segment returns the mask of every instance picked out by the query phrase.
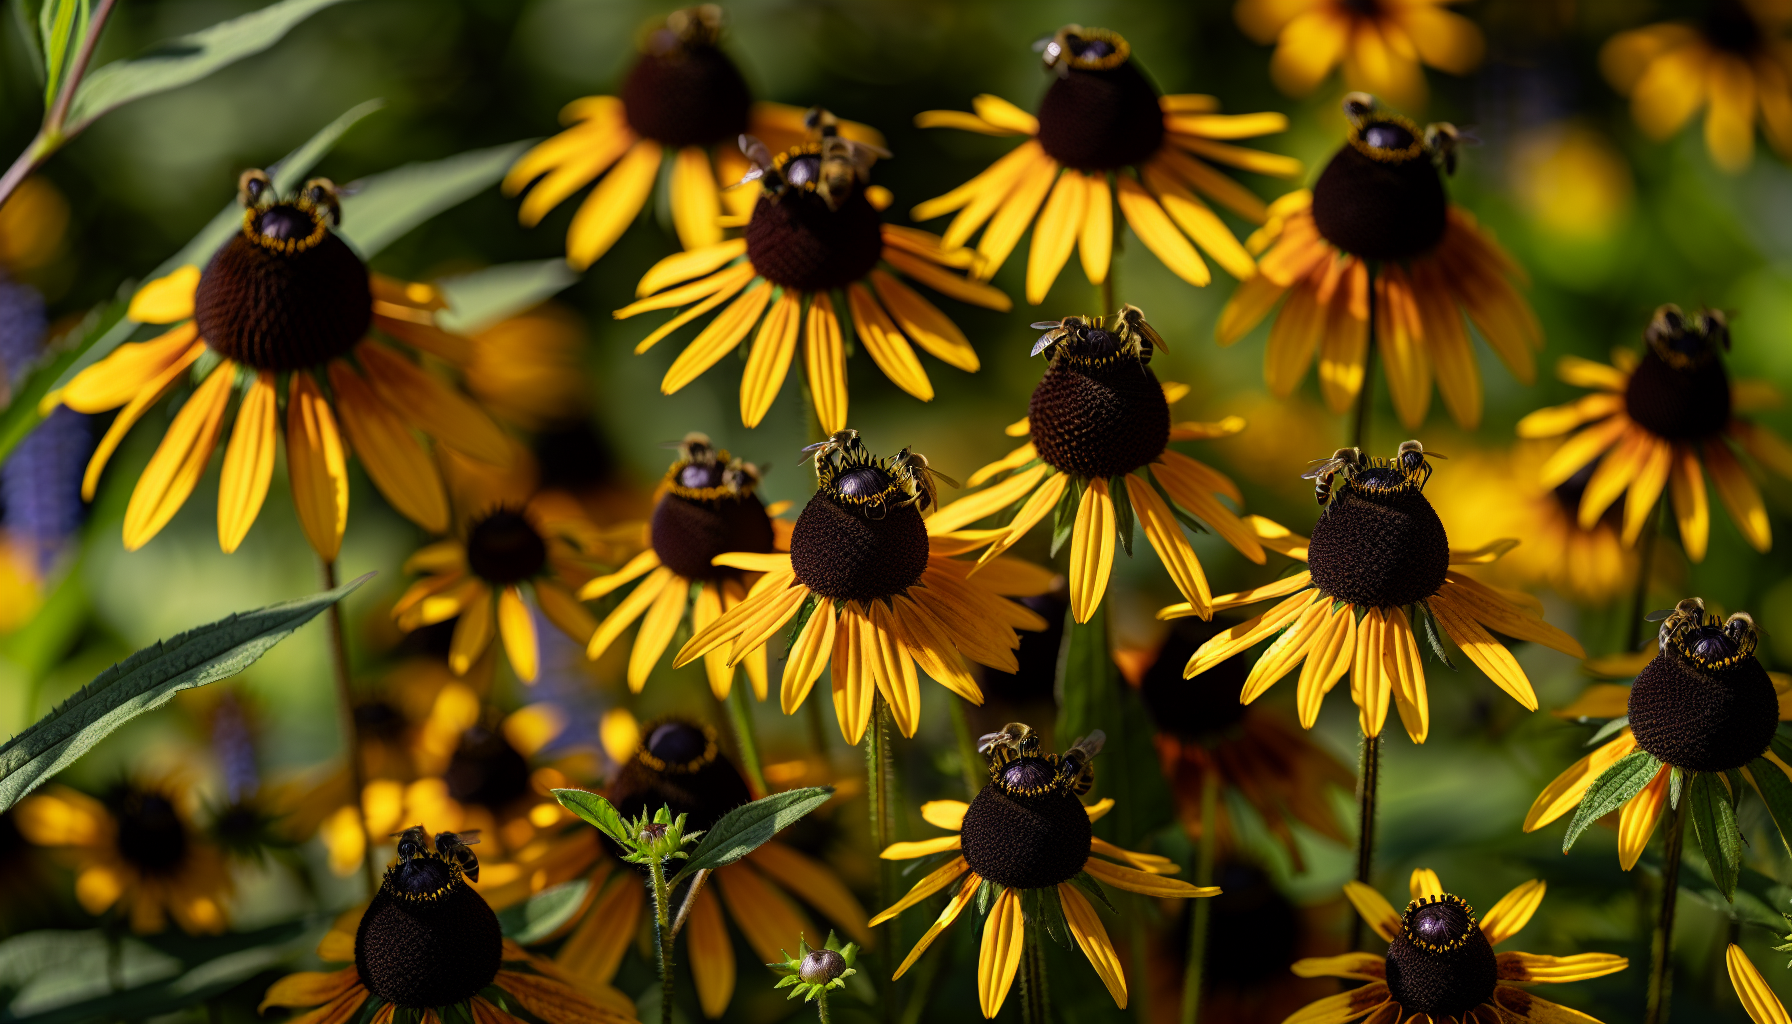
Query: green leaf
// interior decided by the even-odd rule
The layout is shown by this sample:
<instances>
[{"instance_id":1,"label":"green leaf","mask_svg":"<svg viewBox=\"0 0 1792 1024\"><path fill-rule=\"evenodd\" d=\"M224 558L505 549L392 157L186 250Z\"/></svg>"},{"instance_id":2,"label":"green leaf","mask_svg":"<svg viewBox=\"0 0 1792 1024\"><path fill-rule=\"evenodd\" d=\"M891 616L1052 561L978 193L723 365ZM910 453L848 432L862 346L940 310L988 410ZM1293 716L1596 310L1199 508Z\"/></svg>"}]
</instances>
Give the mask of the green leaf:
<instances>
[{"instance_id":1,"label":"green leaf","mask_svg":"<svg viewBox=\"0 0 1792 1024\"><path fill-rule=\"evenodd\" d=\"M1023 911L1028 922L1043 925L1051 938L1060 945L1069 946L1072 937L1065 918L1056 885L1042 888L1021 890Z\"/></svg>"},{"instance_id":2,"label":"green leaf","mask_svg":"<svg viewBox=\"0 0 1792 1024\"><path fill-rule=\"evenodd\" d=\"M263 51L275 44L293 27L311 15L343 0L280 0L262 9L159 44L137 57L108 64L88 74L76 89L64 132L72 136L109 111L143 97L195 82L226 66Z\"/></svg>"},{"instance_id":3,"label":"green leaf","mask_svg":"<svg viewBox=\"0 0 1792 1024\"><path fill-rule=\"evenodd\" d=\"M1101 604L1087 623L1077 624L1072 614L1066 612L1067 641L1059 668L1060 713L1053 733L1063 746L1100 728L1108 735L1104 750L1095 760L1095 795L1113 795L1118 799L1114 810L1095 826L1104 838L1131 849L1173 818L1173 808L1153 740L1155 730L1137 693L1124 683L1111 656L1107 627L1108 603Z\"/></svg>"},{"instance_id":4,"label":"green leaf","mask_svg":"<svg viewBox=\"0 0 1792 1024\"><path fill-rule=\"evenodd\" d=\"M974 898L979 917L986 917L990 909L1005 887L987 878L982 878Z\"/></svg>"},{"instance_id":5,"label":"green leaf","mask_svg":"<svg viewBox=\"0 0 1792 1024\"><path fill-rule=\"evenodd\" d=\"M1072 476L1063 494L1054 508L1052 541L1050 551L1051 556L1056 557L1065 543L1069 541L1073 535L1075 521L1085 483L1084 478Z\"/></svg>"},{"instance_id":6,"label":"green leaf","mask_svg":"<svg viewBox=\"0 0 1792 1024\"><path fill-rule=\"evenodd\" d=\"M1776 764L1764 757L1757 757L1746 766L1777 828L1788 853L1792 853L1792 782Z\"/></svg>"},{"instance_id":7,"label":"green leaf","mask_svg":"<svg viewBox=\"0 0 1792 1024\"><path fill-rule=\"evenodd\" d=\"M45 89L44 100L46 111L53 105L74 56L85 36L91 13L89 0L48 0L39 10L39 39L45 66Z\"/></svg>"},{"instance_id":8,"label":"green leaf","mask_svg":"<svg viewBox=\"0 0 1792 1024\"><path fill-rule=\"evenodd\" d=\"M502 320L533 308L577 281L579 276L561 258L494 265L468 274L442 279L436 282L450 308L437 313L437 322L444 330L463 335L474 334Z\"/></svg>"},{"instance_id":9,"label":"green leaf","mask_svg":"<svg viewBox=\"0 0 1792 1024\"><path fill-rule=\"evenodd\" d=\"M1719 777L1711 773L1695 772L1691 777L1687 795L1692 822L1714 882L1726 900L1733 899L1741 863L1741 840L1731 799Z\"/></svg>"},{"instance_id":10,"label":"green leaf","mask_svg":"<svg viewBox=\"0 0 1792 1024\"><path fill-rule=\"evenodd\" d=\"M1583 745L1590 747L1599 745L1609 739L1628 725L1628 715L1609 720Z\"/></svg>"},{"instance_id":11,"label":"green leaf","mask_svg":"<svg viewBox=\"0 0 1792 1024\"><path fill-rule=\"evenodd\" d=\"M545 940L566 924L583 906L591 885L589 878L580 878L544 889L520 903L506 908L497 914L503 934L525 947Z\"/></svg>"},{"instance_id":12,"label":"green leaf","mask_svg":"<svg viewBox=\"0 0 1792 1024\"><path fill-rule=\"evenodd\" d=\"M1109 494L1115 510L1115 528L1122 546L1128 556L1132 555L1135 516L1123 474L1110 478L1108 482Z\"/></svg>"},{"instance_id":13,"label":"green leaf","mask_svg":"<svg viewBox=\"0 0 1792 1024\"><path fill-rule=\"evenodd\" d=\"M459 154L437 161L413 163L364 179L342 202L342 226L338 233L366 260L435 215L462 202L496 183L531 142L524 141Z\"/></svg>"},{"instance_id":14,"label":"green leaf","mask_svg":"<svg viewBox=\"0 0 1792 1024\"><path fill-rule=\"evenodd\" d=\"M628 828L619 812L608 800L599 794L577 789L555 789L551 792L562 805L618 843L631 848L635 842L635 834Z\"/></svg>"},{"instance_id":15,"label":"green leaf","mask_svg":"<svg viewBox=\"0 0 1792 1024\"><path fill-rule=\"evenodd\" d=\"M831 785L790 790L747 803L727 813L710 828L687 861L669 883L673 885L700 870L711 870L734 863L831 798L835 790Z\"/></svg>"},{"instance_id":16,"label":"green leaf","mask_svg":"<svg viewBox=\"0 0 1792 1024\"><path fill-rule=\"evenodd\" d=\"M35 787L73 762L100 740L126 722L169 701L175 693L236 675L285 637L368 580L370 573L335 589L309 597L231 616L145 648L109 669L22 733L0 746L0 812L12 806Z\"/></svg>"},{"instance_id":17,"label":"green leaf","mask_svg":"<svg viewBox=\"0 0 1792 1024\"><path fill-rule=\"evenodd\" d=\"M1611 766L1592 783L1580 803L1564 837L1562 850L1567 853L1584 830L1600 818L1614 810L1645 788L1660 770L1661 762L1644 750L1636 750Z\"/></svg>"},{"instance_id":18,"label":"green leaf","mask_svg":"<svg viewBox=\"0 0 1792 1024\"><path fill-rule=\"evenodd\" d=\"M36 82L41 85L47 81L47 72L45 68L41 34L38 28L39 19L45 0L11 0L10 7L18 37L28 50L31 58L31 71Z\"/></svg>"},{"instance_id":19,"label":"green leaf","mask_svg":"<svg viewBox=\"0 0 1792 1024\"><path fill-rule=\"evenodd\" d=\"M1071 879L1071 883L1093 898L1112 913L1118 913L1105 889L1096 878L1085 871L1081 871Z\"/></svg>"},{"instance_id":20,"label":"green leaf","mask_svg":"<svg viewBox=\"0 0 1792 1024\"><path fill-rule=\"evenodd\" d=\"M1421 599L1412 606L1417 618L1423 621L1427 640L1434 656L1445 666L1454 670L1455 667L1449 658L1434 623L1433 618L1427 603Z\"/></svg>"}]
</instances>

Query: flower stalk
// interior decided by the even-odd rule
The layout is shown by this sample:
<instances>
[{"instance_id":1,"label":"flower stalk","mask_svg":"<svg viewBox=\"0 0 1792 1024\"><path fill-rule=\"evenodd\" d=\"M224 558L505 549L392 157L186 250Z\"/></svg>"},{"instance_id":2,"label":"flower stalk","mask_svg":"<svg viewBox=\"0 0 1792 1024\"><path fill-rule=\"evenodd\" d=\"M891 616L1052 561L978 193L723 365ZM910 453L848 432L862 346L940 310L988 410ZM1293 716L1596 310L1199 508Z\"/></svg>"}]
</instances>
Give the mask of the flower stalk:
<instances>
[{"instance_id":1,"label":"flower stalk","mask_svg":"<svg viewBox=\"0 0 1792 1024\"><path fill-rule=\"evenodd\" d=\"M755 799L766 796L769 792L764 775L753 722L751 700L744 685L734 685L726 703L742 766L746 773Z\"/></svg>"},{"instance_id":2,"label":"flower stalk","mask_svg":"<svg viewBox=\"0 0 1792 1024\"><path fill-rule=\"evenodd\" d=\"M1651 968L1645 1008L1644 1024L1663 1024L1668 1018L1672 984L1672 941L1677 907L1678 877L1681 863L1686 814L1684 809L1672 801L1665 813L1665 828L1660 900L1651 943Z\"/></svg>"},{"instance_id":3,"label":"flower stalk","mask_svg":"<svg viewBox=\"0 0 1792 1024\"><path fill-rule=\"evenodd\" d=\"M331 602L328 615L333 678L336 690L339 722L356 813L356 820L362 822L363 840L362 867L370 898L379 888L379 876L373 856L374 838L367 830L361 802L365 787L358 722L355 716L354 698L340 602ZM338 586L335 560L320 560L325 590L334 590Z\"/></svg>"},{"instance_id":4,"label":"flower stalk","mask_svg":"<svg viewBox=\"0 0 1792 1024\"><path fill-rule=\"evenodd\" d=\"M4 205L6 201L24 180L76 134L85 125L77 126L72 132L68 129L67 117L75 95L96 50L98 42L117 0L100 0L91 16L84 36L37 133L26 148L0 178L0 205Z\"/></svg>"},{"instance_id":5,"label":"flower stalk","mask_svg":"<svg viewBox=\"0 0 1792 1024\"><path fill-rule=\"evenodd\" d=\"M891 781L888 736L889 708L882 695L874 695L870 722L865 738L868 804L870 812L870 828L874 849L884 850L893 842L890 818ZM887 907L893 900L889 861L878 862L877 881L878 904ZM894 922L880 925L882 949L891 950L897 947ZM879 1001L883 1020L894 1020L896 1001L887 994Z\"/></svg>"},{"instance_id":6,"label":"flower stalk","mask_svg":"<svg viewBox=\"0 0 1792 1024\"><path fill-rule=\"evenodd\" d=\"M1023 1024L1046 1024L1049 1020L1049 994L1045 974L1043 953L1038 938L1038 928L1030 928L1025 932L1020 973Z\"/></svg>"},{"instance_id":7,"label":"flower stalk","mask_svg":"<svg viewBox=\"0 0 1792 1024\"><path fill-rule=\"evenodd\" d=\"M1200 1018L1200 1007L1204 983L1204 968L1212 903L1207 900L1192 901L1189 949L1185 969L1180 1024L1197 1024ZM1197 844L1194 884L1198 886L1212 885L1217 845L1215 837L1219 783L1217 770L1211 764L1203 776L1200 810L1200 838Z\"/></svg>"}]
</instances>

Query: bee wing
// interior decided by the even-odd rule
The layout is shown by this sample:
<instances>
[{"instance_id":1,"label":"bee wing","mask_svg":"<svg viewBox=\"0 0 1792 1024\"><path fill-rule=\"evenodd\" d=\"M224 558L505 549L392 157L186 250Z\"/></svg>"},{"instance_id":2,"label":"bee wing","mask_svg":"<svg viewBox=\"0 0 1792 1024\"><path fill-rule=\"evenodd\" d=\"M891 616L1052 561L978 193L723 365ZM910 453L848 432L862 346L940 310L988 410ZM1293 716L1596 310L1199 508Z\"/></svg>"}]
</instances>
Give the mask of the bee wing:
<instances>
[{"instance_id":1,"label":"bee wing","mask_svg":"<svg viewBox=\"0 0 1792 1024\"><path fill-rule=\"evenodd\" d=\"M953 478L937 471L928 470L938 483L942 483L952 488L957 489L961 488L963 485Z\"/></svg>"},{"instance_id":2,"label":"bee wing","mask_svg":"<svg viewBox=\"0 0 1792 1024\"><path fill-rule=\"evenodd\" d=\"M1030 324L1029 327L1035 330L1053 330L1062 327L1062 321L1042 321Z\"/></svg>"},{"instance_id":3,"label":"bee wing","mask_svg":"<svg viewBox=\"0 0 1792 1024\"><path fill-rule=\"evenodd\" d=\"M1427 451L1424 453L1426 458L1439 459L1448 459L1448 456L1434 451Z\"/></svg>"},{"instance_id":4,"label":"bee wing","mask_svg":"<svg viewBox=\"0 0 1792 1024\"><path fill-rule=\"evenodd\" d=\"M475 845L480 843L480 838L482 830L474 829L455 834L464 845Z\"/></svg>"},{"instance_id":5,"label":"bee wing","mask_svg":"<svg viewBox=\"0 0 1792 1024\"><path fill-rule=\"evenodd\" d=\"M1663 621L1673 614L1672 609L1659 609L1647 613L1644 617L1645 621L1654 622Z\"/></svg>"},{"instance_id":6,"label":"bee wing","mask_svg":"<svg viewBox=\"0 0 1792 1024\"><path fill-rule=\"evenodd\" d=\"M1055 334L1047 334L1040 337L1030 351L1030 356L1038 356L1046 349L1052 345L1055 339Z\"/></svg>"},{"instance_id":7,"label":"bee wing","mask_svg":"<svg viewBox=\"0 0 1792 1024\"><path fill-rule=\"evenodd\" d=\"M1093 731L1088 735L1077 740L1072 749L1084 751L1088 757L1092 758L1099 754L1105 744L1105 731L1098 729Z\"/></svg>"},{"instance_id":8,"label":"bee wing","mask_svg":"<svg viewBox=\"0 0 1792 1024\"><path fill-rule=\"evenodd\" d=\"M1338 468L1338 460L1332 459L1315 460L1309 464L1309 471L1302 474L1301 478L1306 480L1315 479Z\"/></svg>"}]
</instances>

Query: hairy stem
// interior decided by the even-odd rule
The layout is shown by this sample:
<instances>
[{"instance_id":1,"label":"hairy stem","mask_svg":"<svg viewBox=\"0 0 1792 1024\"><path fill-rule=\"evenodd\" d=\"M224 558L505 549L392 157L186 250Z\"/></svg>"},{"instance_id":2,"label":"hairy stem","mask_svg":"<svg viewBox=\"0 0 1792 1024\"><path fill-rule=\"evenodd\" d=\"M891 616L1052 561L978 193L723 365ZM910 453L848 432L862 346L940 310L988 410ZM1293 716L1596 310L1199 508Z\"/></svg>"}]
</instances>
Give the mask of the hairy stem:
<instances>
[{"instance_id":1,"label":"hairy stem","mask_svg":"<svg viewBox=\"0 0 1792 1024\"><path fill-rule=\"evenodd\" d=\"M373 855L374 837L366 831L362 810L365 782L351 680L340 601L330 603L328 615L333 674L337 697L339 723L357 820L363 822L364 844L363 871L370 896L378 890L378 878ZM334 590L338 584L335 560L320 560L325 590Z\"/></svg>"},{"instance_id":2,"label":"hairy stem","mask_svg":"<svg viewBox=\"0 0 1792 1024\"><path fill-rule=\"evenodd\" d=\"M1180 1020L1181 1024L1195 1024L1199 1019L1211 907L1211 899L1196 899L1191 901L1191 925ZM1212 884L1217 843L1215 834L1219 788L1218 774L1210 764L1203 777L1200 811L1200 836L1197 847L1193 885L1208 886Z\"/></svg>"},{"instance_id":3,"label":"hairy stem","mask_svg":"<svg viewBox=\"0 0 1792 1024\"><path fill-rule=\"evenodd\" d=\"M708 868L695 872L672 925L672 934L674 939L685 924L693 908L694 904L710 873Z\"/></svg>"},{"instance_id":4,"label":"hairy stem","mask_svg":"<svg viewBox=\"0 0 1792 1024\"><path fill-rule=\"evenodd\" d=\"M1038 937L1038 926L1024 928L1022 960L1020 970L1022 1017L1024 1024L1047 1024L1049 1017L1049 998L1044 966L1044 960Z\"/></svg>"},{"instance_id":5,"label":"hairy stem","mask_svg":"<svg viewBox=\"0 0 1792 1024\"><path fill-rule=\"evenodd\" d=\"M870 811L870 829L874 849L880 853L891 844L891 824L889 803L891 795L890 762L887 727L890 714L888 706L881 695L874 695L871 715L865 738L868 804ZM879 859L877 871L878 906L887 907L892 903L891 892L890 862ZM888 954L894 951L896 938L893 922L887 922L880 926L879 947ZM879 1001L880 1017L887 1022L894 1021L897 1004L892 992L886 992Z\"/></svg>"},{"instance_id":6,"label":"hairy stem","mask_svg":"<svg viewBox=\"0 0 1792 1024\"><path fill-rule=\"evenodd\" d=\"M830 1020L827 999L828 999L826 989L817 994L816 1001L817 1010L821 1024L829 1024Z\"/></svg>"},{"instance_id":7,"label":"hairy stem","mask_svg":"<svg viewBox=\"0 0 1792 1024\"><path fill-rule=\"evenodd\" d=\"M1668 1018L1672 984L1672 942L1678 894L1678 876L1681 864L1686 813L1684 808L1670 807L1666 813L1660 902L1651 943L1651 964L1644 1020L1644 1024L1663 1024Z\"/></svg>"},{"instance_id":8,"label":"hairy stem","mask_svg":"<svg viewBox=\"0 0 1792 1024\"><path fill-rule=\"evenodd\" d=\"M661 1001L660 1016L661 1024L671 1024L674 997L673 954L673 934L669 911L670 893L661 859L656 856L649 858L651 877L650 883L655 907L655 931L661 986Z\"/></svg>"},{"instance_id":9,"label":"hairy stem","mask_svg":"<svg viewBox=\"0 0 1792 1024\"><path fill-rule=\"evenodd\" d=\"M1359 830L1355 879L1364 884L1371 884L1375 837L1375 823L1380 771L1380 735L1363 738L1360 755L1358 788ZM1364 942L1367 921L1359 913L1354 918L1349 949L1358 951Z\"/></svg>"},{"instance_id":10,"label":"hairy stem","mask_svg":"<svg viewBox=\"0 0 1792 1024\"><path fill-rule=\"evenodd\" d=\"M758 749L752 714L751 698L747 691L750 684L745 681L737 681L731 690L727 703L730 720L739 753L755 799L764 798L768 792Z\"/></svg>"}]
</instances>

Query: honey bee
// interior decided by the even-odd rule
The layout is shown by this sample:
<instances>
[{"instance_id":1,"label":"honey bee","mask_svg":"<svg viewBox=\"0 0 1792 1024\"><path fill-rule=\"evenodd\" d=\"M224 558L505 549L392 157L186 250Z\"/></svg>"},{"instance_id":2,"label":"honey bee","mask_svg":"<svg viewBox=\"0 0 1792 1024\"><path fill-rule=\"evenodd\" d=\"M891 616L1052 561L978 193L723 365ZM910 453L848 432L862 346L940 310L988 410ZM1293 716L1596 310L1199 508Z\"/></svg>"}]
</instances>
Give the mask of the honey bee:
<instances>
[{"instance_id":1,"label":"honey bee","mask_svg":"<svg viewBox=\"0 0 1792 1024\"><path fill-rule=\"evenodd\" d=\"M1131 342L1146 350L1153 348L1168 352L1167 345L1159 333L1146 322L1143 312L1136 305L1126 304L1114 316L1117 328L1116 333L1125 341Z\"/></svg>"},{"instance_id":2,"label":"honey bee","mask_svg":"<svg viewBox=\"0 0 1792 1024\"><path fill-rule=\"evenodd\" d=\"M748 134L741 134L738 138L738 146L751 165L735 187L757 181L769 174L773 176L777 187L780 191L784 181L775 169L774 158L764 143L755 136Z\"/></svg>"},{"instance_id":3,"label":"honey bee","mask_svg":"<svg viewBox=\"0 0 1792 1024\"><path fill-rule=\"evenodd\" d=\"M1738 612L1731 615L1723 627L1724 635L1737 645L1737 657L1742 658L1752 656L1758 645L1760 631L1750 614L1745 612Z\"/></svg>"},{"instance_id":4,"label":"honey bee","mask_svg":"<svg viewBox=\"0 0 1792 1024\"><path fill-rule=\"evenodd\" d=\"M397 833L393 833L390 837L398 838L397 853L400 863L407 863L416 858L425 855L428 851L429 837L423 825L416 825Z\"/></svg>"},{"instance_id":5,"label":"honey bee","mask_svg":"<svg viewBox=\"0 0 1792 1024\"><path fill-rule=\"evenodd\" d=\"M845 138L839 134L838 119L823 107L813 107L805 114L804 123L807 130L819 138L821 145L820 159L815 188L832 209L837 209L856 187L869 183L871 168L878 158L887 159L892 155L888 150L874 145Z\"/></svg>"},{"instance_id":6,"label":"honey bee","mask_svg":"<svg viewBox=\"0 0 1792 1024\"><path fill-rule=\"evenodd\" d=\"M762 477L762 469L755 464L734 457L724 469L722 477L722 485L731 492L739 493L756 487Z\"/></svg>"},{"instance_id":7,"label":"honey bee","mask_svg":"<svg viewBox=\"0 0 1792 1024\"><path fill-rule=\"evenodd\" d=\"M1318 505L1323 509L1328 506L1335 478L1342 472L1347 482L1356 471L1364 467L1364 458L1360 447L1338 448L1330 458L1312 461L1309 465L1309 471L1303 474L1301 478L1315 480L1315 494Z\"/></svg>"},{"instance_id":8,"label":"honey bee","mask_svg":"<svg viewBox=\"0 0 1792 1024\"><path fill-rule=\"evenodd\" d=\"M1695 628L1703 623L1705 616L1705 605L1701 598L1691 597L1679 601L1674 609L1654 611L1645 616L1645 621L1660 621L1661 625L1658 631L1658 650L1664 653L1673 645L1678 634L1685 630ZM1748 624L1752 629L1752 618Z\"/></svg>"},{"instance_id":9,"label":"honey bee","mask_svg":"<svg viewBox=\"0 0 1792 1024\"><path fill-rule=\"evenodd\" d=\"M1378 102L1374 96L1366 92L1354 91L1346 94L1342 102L1343 112L1349 124L1354 128L1362 128L1378 108Z\"/></svg>"},{"instance_id":10,"label":"honey bee","mask_svg":"<svg viewBox=\"0 0 1792 1024\"><path fill-rule=\"evenodd\" d=\"M443 859L459 866L469 880L477 883L479 875L479 864L476 856L468 847L478 844L480 830L471 830L466 832L458 833L445 831L437 833L435 837L435 847L438 854Z\"/></svg>"},{"instance_id":11,"label":"honey bee","mask_svg":"<svg viewBox=\"0 0 1792 1024\"><path fill-rule=\"evenodd\" d=\"M919 503L922 511L938 507L938 484L943 483L952 488L958 488L962 485L952 478L932 469L926 456L904 447L891 462L892 468L907 469L910 479L905 489L910 494L909 503Z\"/></svg>"},{"instance_id":12,"label":"honey bee","mask_svg":"<svg viewBox=\"0 0 1792 1024\"><path fill-rule=\"evenodd\" d=\"M703 4L674 11L665 18L665 30L671 34L677 42L687 46L702 45L715 45L720 39L723 16L721 8L714 4Z\"/></svg>"},{"instance_id":13,"label":"honey bee","mask_svg":"<svg viewBox=\"0 0 1792 1024\"><path fill-rule=\"evenodd\" d=\"M1466 141L1462 132L1449 122L1438 122L1427 125L1424 131L1424 143L1433 160L1443 169L1446 174L1452 175L1456 172L1458 150Z\"/></svg>"},{"instance_id":14,"label":"honey bee","mask_svg":"<svg viewBox=\"0 0 1792 1024\"><path fill-rule=\"evenodd\" d=\"M1099 754L1105 743L1105 733L1098 729L1086 736L1079 738L1071 748L1061 756L1062 777L1068 780L1069 789L1072 794L1079 797L1087 794L1094 784L1095 778L1093 759Z\"/></svg>"},{"instance_id":15,"label":"honey bee","mask_svg":"<svg viewBox=\"0 0 1792 1024\"><path fill-rule=\"evenodd\" d=\"M859 432L851 428L846 428L836 432L827 439L804 447L800 452L805 456L799 461L799 465L808 461L812 458L816 460L817 466L832 457L835 452L843 452L862 448Z\"/></svg>"},{"instance_id":16,"label":"honey bee","mask_svg":"<svg viewBox=\"0 0 1792 1024\"><path fill-rule=\"evenodd\" d=\"M1407 440L1399 446L1395 459L1395 465L1406 479L1410 480L1422 473L1422 477L1417 483L1422 490L1433 471L1428 458L1447 459L1447 456L1435 452L1427 453L1419 440Z\"/></svg>"},{"instance_id":17,"label":"honey bee","mask_svg":"<svg viewBox=\"0 0 1792 1024\"><path fill-rule=\"evenodd\" d=\"M1047 332L1039 338L1030 352L1030 356L1036 356L1065 341L1076 338L1091 325L1086 318L1079 316L1070 316L1058 321L1043 321L1030 324L1033 329Z\"/></svg>"},{"instance_id":18,"label":"honey bee","mask_svg":"<svg viewBox=\"0 0 1792 1024\"><path fill-rule=\"evenodd\" d=\"M663 443L661 447L676 449L684 461L696 463L705 463L714 458L715 449L709 436L699 431L692 431L676 442Z\"/></svg>"},{"instance_id":19,"label":"honey bee","mask_svg":"<svg viewBox=\"0 0 1792 1024\"><path fill-rule=\"evenodd\" d=\"M278 201L274 185L270 177L265 171L251 168L242 172L239 178L239 202L246 209L264 209Z\"/></svg>"},{"instance_id":20,"label":"honey bee","mask_svg":"<svg viewBox=\"0 0 1792 1024\"><path fill-rule=\"evenodd\" d=\"M1009 722L999 730L979 737L977 748L979 753L1005 760L1012 756L1024 755L1036 751L1040 743L1039 737L1027 724L1020 722Z\"/></svg>"}]
</instances>

